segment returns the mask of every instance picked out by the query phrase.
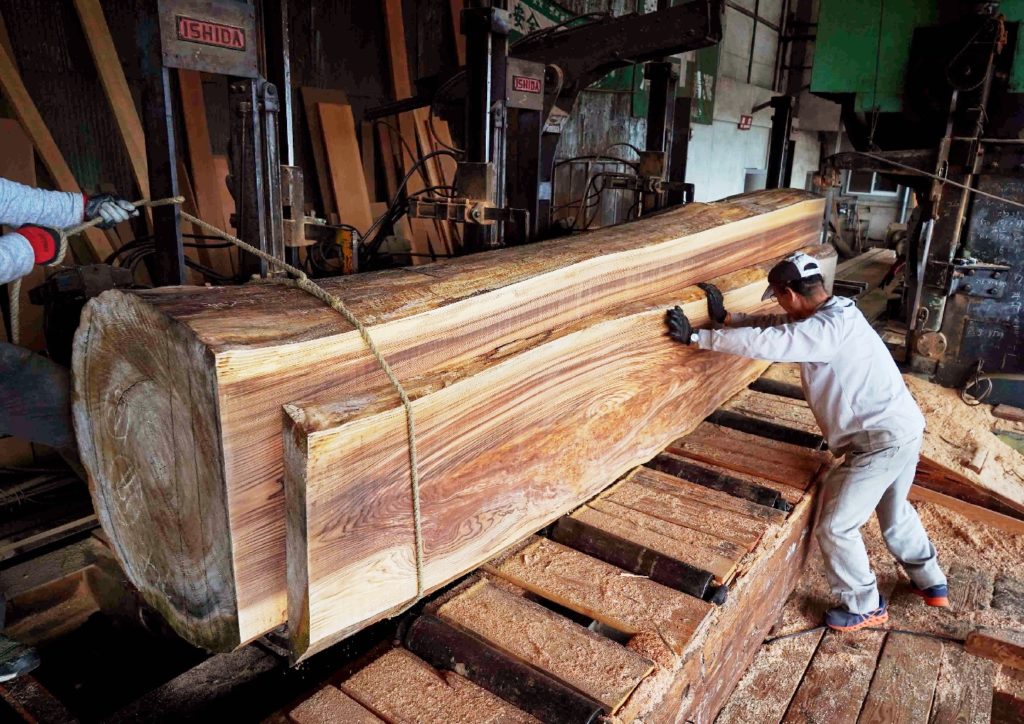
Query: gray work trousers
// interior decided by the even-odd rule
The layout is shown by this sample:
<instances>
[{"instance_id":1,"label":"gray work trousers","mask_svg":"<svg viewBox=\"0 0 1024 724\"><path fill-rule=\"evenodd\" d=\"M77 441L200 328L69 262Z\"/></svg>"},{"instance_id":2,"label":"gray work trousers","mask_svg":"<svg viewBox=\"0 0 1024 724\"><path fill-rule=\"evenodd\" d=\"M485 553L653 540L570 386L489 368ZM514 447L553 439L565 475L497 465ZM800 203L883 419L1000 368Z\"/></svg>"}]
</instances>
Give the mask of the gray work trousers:
<instances>
[{"instance_id":1,"label":"gray work trousers","mask_svg":"<svg viewBox=\"0 0 1024 724\"><path fill-rule=\"evenodd\" d=\"M848 454L843 464L829 473L821 485L821 506L816 535L825 563L826 575L833 592L850 613L868 613L879 608L879 593L860 531L874 510L877 514L883 538L889 550L918 587L924 588L947 583L938 563L936 550L929 540L916 512L907 499L915 474L923 438L919 437L895 446L873 451Z\"/></svg>"}]
</instances>

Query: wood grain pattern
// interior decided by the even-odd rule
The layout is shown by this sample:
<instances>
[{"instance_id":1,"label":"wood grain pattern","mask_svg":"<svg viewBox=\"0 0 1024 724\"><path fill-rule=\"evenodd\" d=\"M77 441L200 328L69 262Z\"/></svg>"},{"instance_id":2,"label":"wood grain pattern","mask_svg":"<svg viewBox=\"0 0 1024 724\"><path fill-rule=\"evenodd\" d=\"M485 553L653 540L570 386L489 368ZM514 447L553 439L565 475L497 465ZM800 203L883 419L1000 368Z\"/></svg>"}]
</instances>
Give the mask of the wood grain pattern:
<instances>
[{"instance_id":1,"label":"wood grain pattern","mask_svg":"<svg viewBox=\"0 0 1024 724\"><path fill-rule=\"evenodd\" d=\"M965 648L968 653L994 661L1003 666L1020 670L1024 670L1024 632L986 628L982 628L970 633L966 639Z\"/></svg>"},{"instance_id":2,"label":"wood grain pattern","mask_svg":"<svg viewBox=\"0 0 1024 724\"><path fill-rule=\"evenodd\" d=\"M762 645L748 671L737 685L719 715L718 721L730 724L778 724L784 716L792 698L824 634L821 631L787 640Z\"/></svg>"},{"instance_id":3,"label":"wood grain pattern","mask_svg":"<svg viewBox=\"0 0 1024 724\"><path fill-rule=\"evenodd\" d=\"M319 116L329 175L335 203L341 223L352 225L362 233L368 230L373 221L365 178L354 171L362 165L356 133L355 123L350 106L330 103L317 103L317 111Z\"/></svg>"},{"instance_id":4,"label":"wood grain pattern","mask_svg":"<svg viewBox=\"0 0 1024 724\"><path fill-rule=\"evenodd\" d=\"M330 103L340 105L348 105L348 99L345 93L338 89L324 89L309 87L302 87L301 92L305 117L309 133L318 186L324 207L316 210L332 223L336 223L337 207L335 203L331 177L325 151L320 117L317 107L319 103Z\"/></svg>"},{"instance_id":5,"label":"wood grain pattern","mask_svg":"<svg viewBox=\"0 0 1024 724\"><path fill-rule=\"evenodd\" d=\"M383 721L333 685L326 685L298 706L289 712L288 719L295 724L334 724L340 722L355 724L383 724Z\"/></svg>"},{"instance_id":6,"label":"wood grain pattern","mask_svg":"<svg viewBox=\"0 0 1024 724\"><path fill-rule=\"evenodd\" d=\"M816 722L856 722L865 700L886 634L879 632L858 632L849 636L827 631L792 701L783 721L789 723Z\"/></svg>"},{"instance_id":7,"label":"wood grain pattern","mask_svg":"<svg viewBox=\"0 0 1024 724\"><path fill-rule=\"evenodd\" d=\"M942 658L942 642L928 638L896 634L889 634L877 666L873 680L858 720L861 724L927 724Z\"/></svg>"},{"instance_id":8,"label":"wood grain pattern","mask_svg":"<svg viewBox=\"0 0 1024 724\"><path fill-rule=\"evenodd\" d=\"M133 583L163 612L185 638L211 649L230 649L279 625L285 618L285 515L281 405L336 401L348 393L387 393L386 382L355 331L335 312L299 290L256 283L240 287L182 288L105 294L88 304L75 342L75 422L83 457L104 525ZM789 190L761 193L711 205L695 204L650 219L577 237L464 257L415 270L395 270L323 281L368 327L400 378L407 383L444 370L516 354L609 316L616 320L669 298L690 303L696 318L703 318L703 294L686 285L752 264L765 263L817 239L821 202ZM733 380L759 368L736 359L695 366L664 339L659 312L629 334L666 365L675 393L705 387L693 376L711 372ZM764 267L732 274L735 290L748 285L763 284ZM600 397L611 420L619 398L605 387ZM126 424L142 430L137 447L123 440ZM175 530L201 517L205 527L180 537ZM204 579L196 583L175 571L204 570ZM401 502L408 503L407 476L401 476ZM182 497L180 506L166 505L174 495ZM589 339L594 350L608 340ZM624 351L617 364L630 365Z\"/></svg>"},{"instance_id":9,"label":"wood grain pattern","mask_svg":"<svg viewBox=\"0 0 1024 724\"><path fill-rule=\"evenodd\" d=\"M829 464L831 457L826 453L803 454L804 448L704 422L690 435L671 444L668 449L672 453L704 462L716 464L787 485L806 488L821 466Z\"/></svg>"},{"instance_id":10,"label":"wood grain pattern","mask_svg":"<svg viewBox=\"0 0 1024 724\"><path fill-rule=\"evenodd\" d=\"M966 653L959 645L944 642L939 675L931 708L929 723L934 724L945 724L952 722L959 724L988 724L993 710L993 688L998 668L992 662L974 657Z\"/></svg>"},{"instance_id":11,"label":"wood grain pattern","mask_svg":"<svg viewBox=\"0 0 1024 724\"><path fill-rule=\"evenodd\" d=\"M529 664L590 697L602 705L609 714L615 711L624 699L653 668L652 662L610 639L601 636L533 602L497 587L485 580L444 604L438 611L438 617L483 639L510 655Z\"/></svg>"},{"instance_id":12,"label":"wood grain pattern","mask_svg":"<svg viewBox=\"0 0 1024 724\"><path fill-rule=\"evenodd\" d=\"M26 88L8 49L0 45L0 87L12 110L33 144L56 189L66 192L83 193ZM90 228L84 232L89 248L96 260L102 262L114 251L113 238L96 228Z\"/></svg>"},{"instance_id":13,"label":"wood grain pattern","mask_svg":"<svg viewBox=\"0 0 1024 724\"><path fill-rule=\"evenodd\" d=\"M743 548L718 538L655 518L625 507L602 501L594 501L573 514L574 518L594 527L635 543L656 552L713 574L716 583L721 584L729 579L743 553Z\"/></svg>"},{"instance_id":14,"label":"wood grain pattern","mask_svg":"<svg viewBox=\"0 0 1024 724\"><path fill-rule=\"evenodd\" d=\"M734 411L749 417L811 433L820 435L821 431L806 402L789 398L748 389L742 391L724 405L723 409Z\"/></svg>"},{"instance_id":15,"label":"wood grain pattern","mask_svg":"<svg viewBox=\"0 0 1024 724\"><path fill-rule=\"evenodd\" d=\"M382 719L389 722L424 722L441 721L453 724L538 724L536 719L520 711L496 696L452 672L439 672L403 649L393 649L354 675L340 686L341 690Z\"/></svg>"},{"instance_id":16,"label":"wood grain pattern","mask_svg":"<svg viewBox=\"0 0 1024 724\"><path fill-rule=\"evenodd\" d=\"M627 575L620 569L545 538L534 538L525 546L484 565L484 570L531 592L628 634L654 632L664 639L676 653L680 653L700 624L712 609L714 605L680 593L641 576Z\"/></svg>"},{"instance_id":17,"label":"wood grain pattern","mask_svg":"<svg viewBox=\"0 0 1024 724\"><path fill-rule=\"evenodd\" d=\"M192 184L195 195L199 218L221 229L227 228L224 212L223 199L212 149L201 76L198 71L179 69L178 74L185 134L187 139L188 155ZM236 266L234 250L225 248L206 250L210 265L219 273L230 276L234 273Z\"/></svg>"},{"instance_id":18,"label":"wood grain pattern","mask_svg":"<svg viewBox=\"0 0 1024 724\"><path fill-rule=\"evenodd\" d=\"M492 361L489 357L416 380L407 389L414 401L424 537L424 587L438 587L560 516L660 449L668 440L707 415L712 398L723 399L763 369L763 363L681 348L666 338L662 329L666 300L635 314L548 336L540 345ZM362 399L343 405L286 405L285 480L289 517L289 619L295 656L305 657L398 608L416 594L405 414L389 388L364 388ZM711 573L721 582L727 581L746 548L717 537L624 509L615 512L625 530L608 530L629 541L637 523L672 540L644 546ZM744 272L719 284L734 309L761 305L757 287L765 282ZM715 491L701 491L738 511L749 512L750 506ZM701 298L685 304L693 320L705 319L707 304ZM588 515L601 519L610 512L598 501ZM710 377L721 383L713 389L703 383ZM783 515L765 508L767 517Z\"/></svg>"},{"instance_id":19,"label":"wood grain pattern","mask_svg":"<svg viewBox=\"0 0 1024 724\"><path fill-rule=\"evenodd\" d=\"M667 490L632 483L627 481L617 486L611 491L603 495L602 499L637 511L643 514L694 530L711 532L718 537L741 546L749 551L753 549L767 527L766 523L760 522L681 496L672 496Z\"/></svg>"}]
</instances>

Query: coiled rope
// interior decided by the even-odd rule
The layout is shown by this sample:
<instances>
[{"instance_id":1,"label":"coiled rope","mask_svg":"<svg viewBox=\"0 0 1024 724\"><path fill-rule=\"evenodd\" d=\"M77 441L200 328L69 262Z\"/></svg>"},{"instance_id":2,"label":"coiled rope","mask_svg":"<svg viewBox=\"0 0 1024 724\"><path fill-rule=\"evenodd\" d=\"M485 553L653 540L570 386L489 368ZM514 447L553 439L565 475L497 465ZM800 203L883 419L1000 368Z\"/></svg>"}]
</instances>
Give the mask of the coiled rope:
<instances>
[{"instance_id":1,"label":"coiled rope","mask_svg":"<svg viewBox=\"0 0 1024 724\"><path fill-rule=\"evenodd\" d=\"M180 211L181 218L257 257L293 276L295 280L270 280L273 282L293 286L311 295L337 312L358 331L364 343L400 399L406 415L415 548L416 587L417 593L412 605L423 596L425 588L423 578L423 542L420 489L414 417L412 404L404 388L391 367L373 340L367 328L346 306L342 300L308 278L305 272L214 226L184 211ZM102 223L102 219L96 219L62 231L57 258L47 266L58 265L67 253L67 238ZM137 201L132 204L138 208L180 204L184 202L184 197L173 197L154 201ZM17 301L21 285L14 282L11 286L12 299L11 313L15 344L17 342Z\"/></svg>"}]
</instances>

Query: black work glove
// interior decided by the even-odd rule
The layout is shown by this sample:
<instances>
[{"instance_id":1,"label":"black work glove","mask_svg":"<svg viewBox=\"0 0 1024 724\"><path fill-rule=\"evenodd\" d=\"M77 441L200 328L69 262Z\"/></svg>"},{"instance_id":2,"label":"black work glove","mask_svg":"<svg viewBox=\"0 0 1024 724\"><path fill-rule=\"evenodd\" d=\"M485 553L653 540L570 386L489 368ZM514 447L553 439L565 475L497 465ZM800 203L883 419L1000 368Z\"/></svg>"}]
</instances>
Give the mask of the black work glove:
<instances>
[{"instance_id":1,"label":"black work glove","mask_svg":"<svg viewBox=\"0 0 1024 724\"><path fill-rule=\"evenodd\" d=\"M728 314L727 310L725 309L723 296L721 292L715 285L708 283L698 283L698 287L704 291L707 297L708 314L710 319L717 324L724 324Z\"/></svg>"},{"instance_id":2,"label":"black work glove","mask_svg":"<svg viewBox=\"0 0 1024 724\"><path fill-rule=\"evenodd\" d=\"M87 197L84 212L85 220L89 221L99 217L104 220L98 226L102 229L109 229L139 215L139 210L129 201L108 192Z\"/></svg>"},{"instance_id":3,"label":"black work glove","mask_svg":"<svg viewBox=\"0 0 1024 724\"><path fill-rule=\"evenodd\" d=\"M666 312L666 323L669 329L668 334L672 339L678 342L689 345L693 331L692 326L681 308L677 306Z\"/></svg>"}]
</instances>

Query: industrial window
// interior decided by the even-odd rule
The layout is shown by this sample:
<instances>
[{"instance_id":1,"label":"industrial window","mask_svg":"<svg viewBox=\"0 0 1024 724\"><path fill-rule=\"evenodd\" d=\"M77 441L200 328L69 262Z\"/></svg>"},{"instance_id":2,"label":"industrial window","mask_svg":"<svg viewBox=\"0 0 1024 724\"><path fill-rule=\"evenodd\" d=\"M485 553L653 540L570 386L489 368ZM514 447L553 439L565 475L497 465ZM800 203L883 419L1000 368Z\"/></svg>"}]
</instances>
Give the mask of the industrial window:
<instances>
[{"instance_id":1,"label":"industrial window","mask_svg":"<svg viewBox=\"0 0 1024 724\"><path fill-rule=\"evenodd\" d=\"M891 179L872 172L862 171L851 171L848 176L847 181L846 194L876 195L896 195L899 186Z\"/></svg>"}]
</instances>

